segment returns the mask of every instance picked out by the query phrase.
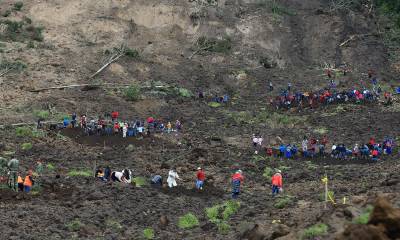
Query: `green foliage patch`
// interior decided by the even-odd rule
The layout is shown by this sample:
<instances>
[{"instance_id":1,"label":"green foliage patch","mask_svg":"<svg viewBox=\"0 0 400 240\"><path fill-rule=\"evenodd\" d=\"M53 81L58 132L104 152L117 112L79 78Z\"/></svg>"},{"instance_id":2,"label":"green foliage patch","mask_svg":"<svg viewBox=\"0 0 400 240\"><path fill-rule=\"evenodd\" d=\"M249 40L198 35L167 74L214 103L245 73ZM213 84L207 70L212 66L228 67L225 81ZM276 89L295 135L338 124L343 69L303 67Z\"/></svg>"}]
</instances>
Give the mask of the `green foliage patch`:
<instances>
[{"instance_id":1,"label":"green foliage patch","mask_svg":"<svg viewBox=\"0 0 400 240\"><path fill-rule=\"evenodd\" d=\"M327 232L328 230L328 226L325 224L321 223L312 226L304 230L302 237L302 239L312 239L316 237L324 236Z\"/></svg>"},{"instance_id":2,"label":"green foliage patch","mask_svg":"<svg viewBox=\"0 0 400 240\"><path fill-rule=\"evenodd\" d=\"M289 195L284 195L282 196L278 196L274 204L274 207L278 209L281 209L286 208L286 207L294 202L293 197Z\"/></svg>"},{"instance_id":3,"label":"green foliage patch","mask_svg":"<svg viewBox=\"0 0 400 240\"><path fill-rule=\"evenodd\" d=\"M154 239L155 235L154 230L151 228L147 228L143 230L143 235L145 239L150 240Z\"/></svg>"},{"instance_id":4,"label":"green foliage patch","mask_svg":"<svg viewBox=\"0 0 400 240\"><path fill-rule=\"evenodd\" d=\"M93 174L91 170L72 170L70 171L69 171L67 175L71 177L91 177Z\"/></svg>"},{"instance_id":5,"label":"green foliage patch","mask_svg":"<svg viewBox=\"0 0 400 240\"><path fill-rule=\"evenodd\" d=\"M208 38L204 36L202 36L197 40L197 44L198 48L203 50L205 51L221 53L229 53L232 48L232 41L230 37L225 37L221 39L212 38Z\"/></svg>"},{"instance_id":6,"label":"green foliage patch","mask_svg":"<svg viewBox=\"0 0 400 240\"><path fill-rule=\"evenodd\" d=\"M178 227L182 229L188 229L193 228L197 226L199 226L199 221L195 215L191 213L189 213L185 215L180 217L178 223Z\"/></svg>"},{"instance_id":7,"label":"green foliage patch","mask_svg":"<svg viewBox=\"0 0 400 240\"><path fill-rule=\"evenodd\" d=\"M373 210L373 206L369 205L363 212L362 214L354 219L353 222L357 224L367 224L369 220L371 214Z\"/></svg>"},{"instance_id":8,"label":"green foliage patch","mask_svg":"<svg viewBox=\"0 0 400 240\"><path fill-rule=\"evenodd\" d=\"M25 151L31 150L33 146L32 143L24 143L21 145L21 149Z\"/></svg>"},{"instance_id":9,"label":"green foliage patch","mask_svg":"<svg viewBox=\"0 0 400 240\"><path fill-rule=\"evenodd\" d=\"M137 101L140 97L140 89L138 85L134 84L132 84L125 90L124 94L127 100L132 101Z\"/></svg>"}]
</instances>

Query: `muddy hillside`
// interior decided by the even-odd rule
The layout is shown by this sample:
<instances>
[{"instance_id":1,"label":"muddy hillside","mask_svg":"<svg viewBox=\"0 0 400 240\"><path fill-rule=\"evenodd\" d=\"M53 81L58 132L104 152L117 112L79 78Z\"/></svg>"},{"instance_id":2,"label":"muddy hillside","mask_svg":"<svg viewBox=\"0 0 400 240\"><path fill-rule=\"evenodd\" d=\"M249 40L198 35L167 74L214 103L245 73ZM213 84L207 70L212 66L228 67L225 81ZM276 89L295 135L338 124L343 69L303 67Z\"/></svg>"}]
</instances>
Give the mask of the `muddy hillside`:
<instances>
[{"instance_id":1,"label":"muddy hillside","mask_svg":"<svg viewBox=\"0 0 400 240\"><path fill-rule=\"evenodd\" d=\"M400 105L396 93L400 78L399 15L389 11L400 8L391 0L306 0L164 0L52 0L0 0L0 183L1 239L287 239L399 239L400 169L398 145L400 128ZM129 169L132 173L122 177L122 182L96 178L96 171L107 167L114 171ZM29 185L29 169L34 182L29 192L13 191L7 184L15 172ZM243 176L238 197L232 198L232 177L240 169ZM272 195L271 178L280 172L283 183L277 196ZM205 171L206 178L202 189L196 189L196 176L199 166ZM175 168L179 176L176 187L170 189L167 180L170 170ZM164 178L161 187L149 182L156 174ZM6 165L13 158L20 160L16 171ZM252 144L260 136L261 142Z\"/></svg>"}]
</instances>

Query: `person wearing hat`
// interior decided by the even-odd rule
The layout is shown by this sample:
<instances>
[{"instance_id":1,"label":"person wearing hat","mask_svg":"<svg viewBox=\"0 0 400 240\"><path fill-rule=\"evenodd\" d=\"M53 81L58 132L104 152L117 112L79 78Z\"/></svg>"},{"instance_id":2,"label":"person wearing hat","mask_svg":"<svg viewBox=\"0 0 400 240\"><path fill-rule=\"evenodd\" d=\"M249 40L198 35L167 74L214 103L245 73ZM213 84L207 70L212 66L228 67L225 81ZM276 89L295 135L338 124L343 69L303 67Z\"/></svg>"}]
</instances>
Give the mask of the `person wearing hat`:
<instances>
[{"instance_id":1,"label":"person wearing hat","mask_svg":"<svg viewBox=\"0 0 400 240\"><path fill-rule=\"evenodd\" d=\"M282 189L282 179L281 170L277 169L275 174L272 177L272 196L274 196L278 194Z\"/></svg>"},{"instance_id":2,"label":"person wearing hat","mask_svg":"<svg viewBox=\"0 0 400 240\"><path fill-rule=\"evenodd\" d=\"M241 183L244 179L243 175L241 170L237 170L235 173L232 177L232 198L234 199L238 198L238 197L240 193L240 187Z\"/></svg>"},{"instance_id":3,"label":"person wearing hat","mask_svg":"<svg viewBox=\"0 0 400 240\"><path fill-rule=\"evenodd\" d=\"M201 190L203 189L203 187L205 179L205 174L204 170L200 167L199 168L198 166L197 171L196 178L197 176L196 185L196 189Z\"/></svg>"},{"instance_id":4,"label":"person wearing hat","mask_svg":"<svg viewBox=\"0 0 400 240\"><path fill-rule=\"evenodd\" d=\"M177 186L177 184L176 179L180 180L180 178L175 168L173 168L169 171L167 181L169 188L172 188Z\"/></svg>"}]
</instances>

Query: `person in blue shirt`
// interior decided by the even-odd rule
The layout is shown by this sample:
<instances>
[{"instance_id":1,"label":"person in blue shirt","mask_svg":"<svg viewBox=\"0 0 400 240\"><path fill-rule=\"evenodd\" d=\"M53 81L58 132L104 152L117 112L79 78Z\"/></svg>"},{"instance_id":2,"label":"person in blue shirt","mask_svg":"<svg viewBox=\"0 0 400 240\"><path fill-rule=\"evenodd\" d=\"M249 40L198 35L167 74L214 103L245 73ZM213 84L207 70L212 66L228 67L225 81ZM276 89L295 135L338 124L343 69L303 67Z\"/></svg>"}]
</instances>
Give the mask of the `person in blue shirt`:
<instances>
[{"instance_id":1,"label":"person in blue shirt","mask_svg":"<svg viewBox=\"0 0 400 240\"><path fill-rule=\"evenodd\" d=\"M68 127L70 122L68 118L64 118L63 123L63 125L66 129Z\"/></svg>"}]
</instances>

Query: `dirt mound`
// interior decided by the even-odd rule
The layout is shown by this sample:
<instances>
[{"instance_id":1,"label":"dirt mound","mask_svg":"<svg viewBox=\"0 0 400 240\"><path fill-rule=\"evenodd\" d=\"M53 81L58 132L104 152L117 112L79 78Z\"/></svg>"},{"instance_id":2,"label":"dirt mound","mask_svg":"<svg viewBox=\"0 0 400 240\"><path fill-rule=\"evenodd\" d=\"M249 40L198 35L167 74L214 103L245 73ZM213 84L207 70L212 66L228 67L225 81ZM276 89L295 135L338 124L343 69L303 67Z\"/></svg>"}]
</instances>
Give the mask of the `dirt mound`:
<instances>
[{"instance_id":1,"label":"dirt mound","mask_svg":"<svg viewBox=\"0 0 400 240\"><path fill-rule=\"evenodd\" d=\"M366 225L353 224L347 227L343 233L336 237L337 240L352 240L387 239L396 239L400 238L400 209L393 208L387 200L383 198L378 198L375 204L374 209L370 217L368 224Z\"/></svg>"}]
</instances>

